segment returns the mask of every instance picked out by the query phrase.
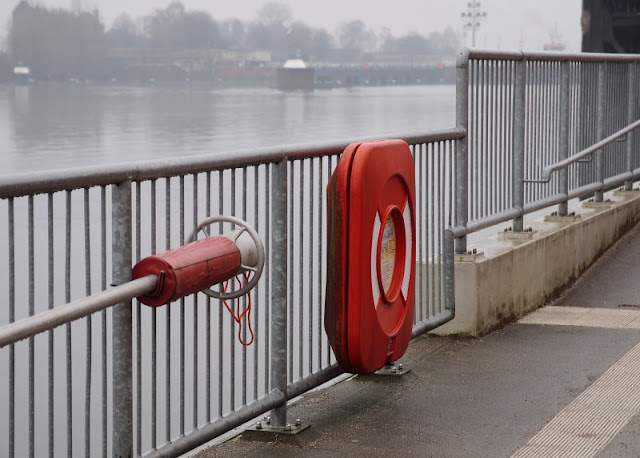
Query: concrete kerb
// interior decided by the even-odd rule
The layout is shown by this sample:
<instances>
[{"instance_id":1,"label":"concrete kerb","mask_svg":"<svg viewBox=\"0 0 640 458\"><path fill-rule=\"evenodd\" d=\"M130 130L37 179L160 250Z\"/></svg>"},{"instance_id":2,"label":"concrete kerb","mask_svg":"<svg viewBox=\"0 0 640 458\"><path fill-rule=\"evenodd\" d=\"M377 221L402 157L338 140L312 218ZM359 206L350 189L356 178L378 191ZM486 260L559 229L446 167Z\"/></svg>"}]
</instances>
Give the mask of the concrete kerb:
<instances>
[{"instance_id":1,"label":"concrete kerb","mask_svg":"<svg viewBox=\"0 0 640 458\"><path fill-rule=\"evenodd\" d=\"M575 211L580 217L574 221L552 222L539 218L534 221L525 221L525 225L532 228L533 236L529 239L512 239L500 237L497 230L492 236L469 244L469 249L475 249L484 255L455 261L455 285L456 316L454 320L431 332L438 335L463 335L476 336L483 335L519 318L545 304L574 282L594 261L640 220L640 192L610 193L610 204L596 208L577 205Z\"/></svg>"}]
</instances>

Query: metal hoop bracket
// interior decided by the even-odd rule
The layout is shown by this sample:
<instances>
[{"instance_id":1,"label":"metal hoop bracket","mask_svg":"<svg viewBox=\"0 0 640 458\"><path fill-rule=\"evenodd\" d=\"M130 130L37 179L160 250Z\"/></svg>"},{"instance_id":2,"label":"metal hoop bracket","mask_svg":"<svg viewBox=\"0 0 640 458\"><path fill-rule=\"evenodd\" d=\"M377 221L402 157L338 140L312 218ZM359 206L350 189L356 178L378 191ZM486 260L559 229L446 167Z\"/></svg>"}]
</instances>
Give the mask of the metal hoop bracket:
<instances>
[{"instance_id":1,"label":"metal hoop bracket","mask_svg":"<svg viewBox=\"0 0 640 458\"><path fill-rule=\"evenodd\" d=\"M225 235L235 242L245 231L250 236L255 246L257 256L256 267L241 265L241 271L253 271L252 279L239 289L228 293L216 292L209 287L201 291L212 298L223 300L229 300L238 298L246 294L256 286L263 272L266 257L263 244L258 234L253 227L241 219L230 216L220 215L215 215L207 218L201 221L188 236L184 243L189 243L195 241L199 232L203 232L208 238L210 235L206 229L212 224L217 223L229 223L242 228L234 236Z\"/></svg>"}]
</instances>

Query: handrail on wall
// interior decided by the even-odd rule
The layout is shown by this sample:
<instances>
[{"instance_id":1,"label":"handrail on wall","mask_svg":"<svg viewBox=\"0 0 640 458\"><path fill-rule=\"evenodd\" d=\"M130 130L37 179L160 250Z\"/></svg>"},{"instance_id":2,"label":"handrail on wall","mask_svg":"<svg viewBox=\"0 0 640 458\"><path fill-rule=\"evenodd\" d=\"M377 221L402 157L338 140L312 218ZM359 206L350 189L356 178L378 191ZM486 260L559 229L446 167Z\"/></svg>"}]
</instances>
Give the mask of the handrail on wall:
<instances>
[{"instance_id":1,"label":"handrail on wall","mask_svg":"<svg viewBox=\"0 0 640 458\"><path fill-rule=\"evenodd\" d=\"M563 169L598 150L603 148L614 141L639 127L640 127L640 119L633 123L585 149L574 155L566 159L547 166L543 170L542 178L540 181L545 182L549 182L551 178L551 174L556 171Z\"/></svg>"}]
</instances>

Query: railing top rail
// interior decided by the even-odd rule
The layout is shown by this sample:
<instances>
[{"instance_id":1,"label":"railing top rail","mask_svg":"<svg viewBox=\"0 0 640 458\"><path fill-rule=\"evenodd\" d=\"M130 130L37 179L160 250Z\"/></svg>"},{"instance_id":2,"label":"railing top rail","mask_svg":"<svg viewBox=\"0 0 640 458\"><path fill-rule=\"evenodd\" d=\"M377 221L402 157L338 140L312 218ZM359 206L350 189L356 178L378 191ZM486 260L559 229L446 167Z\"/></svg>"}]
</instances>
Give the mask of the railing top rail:
<instances>
[{"instance_id":1,"label":"railing top rail","mask_svg":"<svg viewBox=\"0 0 640 458\"><path fill-rule=\"evenodd\" d=\"M464 128L452 128L423 133L410 133L358 138L331 142L268 147L234 152L225 152L217 154L197 155L177 158L66 169L49 171L24 173L0 177L0 198L17 197L32 194L47 193L87 187L102 186L119 183L129 179L133 181L142 181L209 171L251 166L277 162L285 159L296 160L338 155L351 143L356 142L378 140L388 138L402 138L410 144L455 140L465 137Z\"/></svg>"},{"instance_id":2,"label":"railing top rail","mask_svg":"<svg viewBox=\"0 0 640 458\"><path fill-rule=\"evenodd\" d=\"M458 56L458 67L464 66L470 59L481 60L502 60L521 61L525 60L534 61L560 61L583 62L598 62L627 63L640 62L640 54L617 54L595 53L577 53L530 51L523 50L517 51L509 51L485 49L477 49L463 49Z\"/></svg>"}]
</instances>

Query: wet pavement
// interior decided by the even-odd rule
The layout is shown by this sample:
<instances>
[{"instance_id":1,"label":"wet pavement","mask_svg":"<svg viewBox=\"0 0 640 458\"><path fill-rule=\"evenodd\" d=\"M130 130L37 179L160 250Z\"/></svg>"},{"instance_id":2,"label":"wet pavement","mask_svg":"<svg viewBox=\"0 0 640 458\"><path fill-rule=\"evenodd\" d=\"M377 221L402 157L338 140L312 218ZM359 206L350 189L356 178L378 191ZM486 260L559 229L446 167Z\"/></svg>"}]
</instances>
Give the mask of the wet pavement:
<instances>
[{"instance_id":1,"label":"wet pavement","mask_svg":"<svg viewBox=\"0 0 640 458\"><path fill-rule=\"evenodd\" d=\"M312 426L294 438L268 436L258 441L239 436L201 452L201 457L304 456L389 456L444 457L577 456L640 457L640 352L640 226L636 226L585 273L562 297L521 320L482 338L462 338L425 336L414 341L401 362L412 371L403 377L357 376L321 391L307 394L290 407L288 417L292 421L299 418Z\"/></svg>"}]
</instances>

